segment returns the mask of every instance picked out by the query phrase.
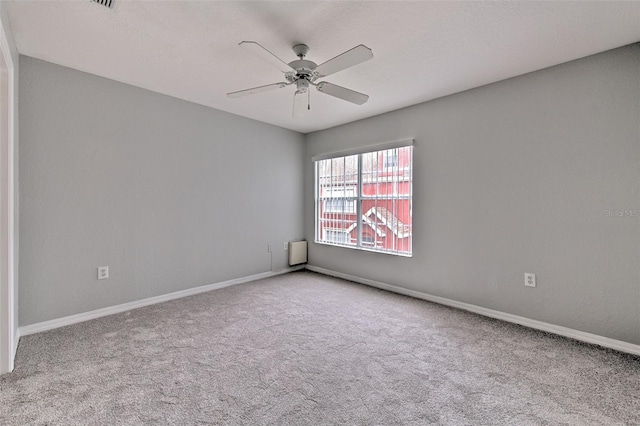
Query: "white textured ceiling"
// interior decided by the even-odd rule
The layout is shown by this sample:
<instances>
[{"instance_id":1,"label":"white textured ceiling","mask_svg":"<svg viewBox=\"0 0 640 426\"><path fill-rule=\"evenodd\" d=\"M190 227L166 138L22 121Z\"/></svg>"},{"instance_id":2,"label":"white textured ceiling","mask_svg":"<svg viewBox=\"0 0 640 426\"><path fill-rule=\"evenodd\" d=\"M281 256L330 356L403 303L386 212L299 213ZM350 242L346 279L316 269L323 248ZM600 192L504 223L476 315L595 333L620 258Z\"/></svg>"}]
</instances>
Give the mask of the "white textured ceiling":
<instances>
[{"instance_id":1,"label":"white textured ceiling","mask_svg":"<svg viewBox=\"0 0 640 426\"><path fill-rule=\"evenodd\" d=\"M640 41L640 2L405 2L401 1L353 2L296 1L292 2L150 1L143 2L116 0L112 10L86 0L76 1L7 1L10 22L19 52L23 54L304 133L331 127L472 88L635 42ZM283 75L236 45L243 40L257 41L287 62L296 59L291 49L294 44L305 42L311 49L306 59L321 63L359 44L364 44L373 50L373 59L329 77L324 80L371 95L368 104L357 106L312 90L310 114L303 118L291 118L294 86L237 99L229 99L224 95L228 92L281 81Z\"/></svg>"}]
</instances>

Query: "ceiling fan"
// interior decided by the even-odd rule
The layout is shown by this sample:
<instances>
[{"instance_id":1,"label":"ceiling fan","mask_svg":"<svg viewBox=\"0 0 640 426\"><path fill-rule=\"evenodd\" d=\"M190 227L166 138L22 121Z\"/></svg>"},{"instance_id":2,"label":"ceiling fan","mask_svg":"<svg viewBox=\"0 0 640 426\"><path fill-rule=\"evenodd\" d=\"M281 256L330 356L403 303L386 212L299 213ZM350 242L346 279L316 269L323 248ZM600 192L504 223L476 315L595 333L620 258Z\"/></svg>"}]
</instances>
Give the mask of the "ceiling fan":
<instances>
[{"instance_id":1,"label":"ceiling fan","mask_svg":"<svg viewBox=\"0 0 640 426\"><path fill-rule=\"evenodd\" d=\"M369 60L373 57L372 50L361 44L319 65L311 61L304 59L309 50L308 45L298 44L293 47L293 51L299 59L286 63L258 43L251 41L243 41L238 45L249 50L282 72L286 81L271 84L233 92L227 94L231 99L280 88L295 84L297 90L294 95L293 116L297 117L301 116L310 109L310 93L309 86L315 86L318 91L358 105L365 104L370 96L324 81L316 83L317 80Z\"/></svg>"}]
</instances>

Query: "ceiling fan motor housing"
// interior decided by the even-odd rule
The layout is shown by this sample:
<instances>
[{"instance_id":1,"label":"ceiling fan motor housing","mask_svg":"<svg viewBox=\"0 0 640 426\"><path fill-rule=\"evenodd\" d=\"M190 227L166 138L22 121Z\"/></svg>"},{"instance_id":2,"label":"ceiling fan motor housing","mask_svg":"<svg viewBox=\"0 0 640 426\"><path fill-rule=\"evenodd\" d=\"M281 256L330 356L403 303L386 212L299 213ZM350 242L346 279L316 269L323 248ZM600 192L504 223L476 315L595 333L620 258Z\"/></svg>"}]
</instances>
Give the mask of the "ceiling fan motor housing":
<instances>
[{"instance_id":1,"label":"ceiling fan motor housing","mask_svg":"<svg viewBox=\"0 0 640 426\"><path fill-rule=\"evenodd\" d=\"M301 59L290 62L288 65L296 71L294 72L288 73L287 77L291 76L293 81L294 81L300 78L308 79L312 79L314 76L314 71L317 67L317 64L311 61Z\"/></svg>"},{"instance_id":2,"label":"ceiling fan motor housing","mask_svg":"<svg viewBox=\"0 0 640 426\"><path fill-rule=\"evenodd\" d=\"M318 66L315 62L304 59L309 50L308 46L304 44L298 44L293 47L293 51L300 59L293 61L288 64L296 72L287 73L286 78L291 82L296 82L301 79L312 81L318 77L313 73ZM304 87L308 87L308 83L307 85Z\"/></svg>"}]
</instances>

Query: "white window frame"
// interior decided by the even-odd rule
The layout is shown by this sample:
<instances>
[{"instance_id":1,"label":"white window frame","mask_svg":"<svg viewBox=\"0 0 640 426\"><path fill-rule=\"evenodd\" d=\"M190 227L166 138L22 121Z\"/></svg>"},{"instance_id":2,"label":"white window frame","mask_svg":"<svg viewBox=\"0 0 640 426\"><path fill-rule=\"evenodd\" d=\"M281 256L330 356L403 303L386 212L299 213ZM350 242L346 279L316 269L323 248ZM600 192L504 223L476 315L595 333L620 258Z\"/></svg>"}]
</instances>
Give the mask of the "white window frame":
<instances>
[{"instance_id":1,"label":"white window frame","mask_svg":"<svg viewBox=\"0 0 640 426\"><path fill-rule=\"evenodd\" d=\"M363 154L375 153L397 148L411 147L409 164L399 168L400 156L396 151L397 164L393 167L386 167L387 152L383 152L383 168L399 175L403 174L404 182L409 182L408 194L399 194L397 189L398 181L393 182L394 193L390 195L396 200L409 200L410 215L412 216L413 194L413 139L410 139L361 149L345 151L321 155L313 157L314 167L315 209L315 235L314 242L318 244L331 245L404 257L413 257L413 248L411 243L408 251L401 251L397 248L391 249L380 247L376 244L363 244L362 237L362 229L368 222L363 216L362 206L364 201L382 198L373 196L367 196L363 194L363 171L362 162ZM326 228L320 226L320 221L328 219L320 217L321 205L323 214L333 212L325 209L327 196L321 196L322 190L320 186L319 171L319 161L347 157L357 155L358 166L357 179L357 191L354 196L343 195L336 198L345 201L354 201L356 206L356 221L345 232L350 233L353 229L357 228L355 245L349 236L346 242L328 241L325 230L341 230L341 228ZM394 176L381 177L381 181L391 182ZM396 226L389 234L393 232L400 234L400 227ZM335 212L353 215L353 210L347 211ZM410 243L413 237L410 230L408 236ZM379 233L379 229L374 229L375 233Z\"/></svg>"}]
</instances>

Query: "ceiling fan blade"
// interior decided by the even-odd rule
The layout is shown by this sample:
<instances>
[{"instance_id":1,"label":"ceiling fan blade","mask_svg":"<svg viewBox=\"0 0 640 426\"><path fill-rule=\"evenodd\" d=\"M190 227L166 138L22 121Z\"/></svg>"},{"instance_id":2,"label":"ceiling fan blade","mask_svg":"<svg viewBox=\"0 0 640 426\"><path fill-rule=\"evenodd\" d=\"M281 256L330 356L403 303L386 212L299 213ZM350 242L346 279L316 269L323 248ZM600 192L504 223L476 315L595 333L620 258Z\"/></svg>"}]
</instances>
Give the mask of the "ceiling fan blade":
<instances>
[{"instance_id":1,"label":"ceiling fan blade","mask_svg":"<svg viewBox=\"0 0 640 426\"><path fill-rule=\"evenodd\" d=\"M259 43L251 41L243 41L238 45L252 52L277 69L284 73L292 71L296 71L286 63L262 46Z\"/></svg>"},{"instance_id":2,"label":"ceiling fan blade","mask_svg":"<svg viewBox=\"0 0 640 426\"><path fill-rule=\"evenodd\" d=\"M232 93L227 93L227 97L232 98L236 98L244 96L263 92L279 88L282 88L286 86L291 83L280 82L277 83L256 87L239 91L231 92Z\"/></svg>"},{"instance_id":3,"label":"ceiling fan blade","mask_svg":"<svg viewBox=\"0 0 640 426\"><path fill-rule=\"evenodd\" d=\"M368 95L357 92L334 84L326 82L321 82L316 85L317 90L321 92L344 100L359 105L366 103L369 97Z\"/></svg>"},{"instance_id":4,"label":"ceiling fan blade","mask_svg":"<svg viewBox=\"0 0 640 426\"><path fill-rule=\"evenodd\" d=\"M317 67L315 71L320 77L324 77L336 73L352 66L356 65L373 58L372 50L363 45L359 45L321 64Z\"/></svg>"},{"instance_id":5,"label":"ceiling fan blade","mask_svg":"<svg viewBox=\"0 0 640 426\"><path fill-rule=\"evenodd\" d=\"M296 91L294 96L293 115L294 118L304 116L306 112L310 109L309 100L309 89L303 91L301 90Z\"/></svg>"}]
</instances>

